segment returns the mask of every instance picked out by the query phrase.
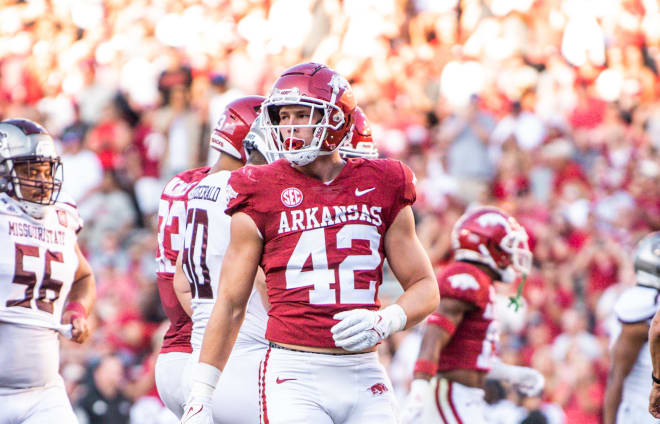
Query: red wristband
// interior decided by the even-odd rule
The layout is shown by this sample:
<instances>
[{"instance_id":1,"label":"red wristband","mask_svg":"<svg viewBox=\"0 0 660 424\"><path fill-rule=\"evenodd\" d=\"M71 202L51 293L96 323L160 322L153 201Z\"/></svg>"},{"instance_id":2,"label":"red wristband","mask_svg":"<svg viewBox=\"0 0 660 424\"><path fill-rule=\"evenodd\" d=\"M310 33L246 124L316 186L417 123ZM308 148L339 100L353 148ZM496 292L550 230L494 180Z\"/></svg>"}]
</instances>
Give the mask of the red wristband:
<instances>
[{"instance_id":1,"label":"red wristband","mask_svg":"<svg viewBox=\"0 0 660 424\"><path fill-rule=\"evenodd\" d=\"M73 311L75 315L79 315L86 319L87 315L87 312L85 308L80 302L75 301L73 302L69 302L65 308L64 312L71 311Z\"/></svg>"},{"instance_id":2,"label":"red wristband","mask_svg":"<svg viewBox=\"0 0 660 424\"><path fill-rule=\"evenodd\" d=\"M437 369L437 364L430 361L424 360L417 360L414 367L413 373L422 373L426 374L430 376L435 376Z\"/></svg>"},{"instance_id":3,"label":"red wristband","mask_svg":"<svg viewBox=\"0 0 660 424\"><path fill-rule=\"evenodd\" d=\"M437 326L444 330L452 336L456 330L455 324L449 319L445 316L441 314L436 312L436 313L431 314L427 321L428 324Z\"/></svg>"}]
</instances>

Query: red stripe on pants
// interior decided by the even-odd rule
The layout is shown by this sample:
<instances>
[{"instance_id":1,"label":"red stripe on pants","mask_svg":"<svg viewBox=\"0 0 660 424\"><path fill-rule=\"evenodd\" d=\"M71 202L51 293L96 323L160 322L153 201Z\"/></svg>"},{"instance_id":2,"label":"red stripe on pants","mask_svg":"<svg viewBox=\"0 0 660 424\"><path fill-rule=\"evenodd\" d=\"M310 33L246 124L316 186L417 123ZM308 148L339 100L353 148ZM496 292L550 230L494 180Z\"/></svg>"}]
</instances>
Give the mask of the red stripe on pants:
<instances>
[{"instance_id":1,"label":"red stripe on pants","mask_svg":"<svg viewBox=\"0 0 660 424\"><path fill-rule=\"evenodd\" d=\"M440 404L439 397L440 379L438 379L437 382L436 386L435 395L436 406L441 418L445 424L449 424L445 416L444 416L442 408Z\"/></svg>"},{"instance_id":2,"label":"red stripe on pants","mask_svg":"<svg viewBox=\"0 0 660 424\"><path fill-rule=\"evenodd\" d=\"M455 417L458 424L463 424L463 423L458 414L455 407L454 403L452 399L452 391L453 383L452 381L448 381L449 386L448 391L448 399L451 409L454 414Z\"/></svg>"},{"instance_id":3,"label":"red stripe on pants","mask_svg":"<svg viewBox=\"0 0 660 424\"><path fill-rule=\"evenodd\" d=\"M258 372L258 387L259 419L259 423L263 423L262 416L262 397L263 393L262 388L262 377L263 365L263 361L260 361Z\"/></svg>"},{"instance_id":4,"label":"red stripe on pants","mask_svg":"<svg viewBox=\"0 0 660 424\"><path fill-rule=\"evenodd\" d=\"M266 377L267 365L269 357L271 350L270 346L266 353L265 358L263 364L262 387L262 395L261 400L262 402L263 424L269 424L268 414L267 414L266 391Z\"/></svg>"},{"instance_id":5,"label":"red stripe on pants","mask_svg":"<svg viewBox=\"0 0 660 424\"><path fill-rule=\"evenodd\" d=\"M463 422L458 414L452 399L452 387L453 381L447 380L448 384L447 399L454 417L458 424L463 424ZM436 385L435 396L436 406L441 418L445 424L450 424L445 415L441 406L439 397L440 395L439 390L441 383L442 379L438 379Z\"/></svg>"}]
</instances>

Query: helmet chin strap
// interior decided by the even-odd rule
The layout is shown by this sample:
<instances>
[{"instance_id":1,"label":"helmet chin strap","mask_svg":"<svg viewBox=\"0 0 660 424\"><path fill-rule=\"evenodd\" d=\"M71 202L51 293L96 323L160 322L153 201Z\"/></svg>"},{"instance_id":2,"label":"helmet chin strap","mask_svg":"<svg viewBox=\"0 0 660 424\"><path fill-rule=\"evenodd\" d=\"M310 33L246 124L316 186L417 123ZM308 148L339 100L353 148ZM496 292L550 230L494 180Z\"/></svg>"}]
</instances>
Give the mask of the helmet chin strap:
<instances>
[{"instance_id":1,"label":"helmet chin strap","mask_svg":"<svg viewBox=\"0 0 660 424\"><path fill-rule=\"evenodd\" d=\"M303 166L307 165L315 160L319 154L319 150L308 150L306 151L299 151L285 152L281 152L281 155L285 158L291 163L298 166Z\"/></svg>"},{"instance_id":2,"label":"helmet chin strap","mask_svg":"<svg viewBox=\"0 0 660 424\"><path fill-rule=\"evenodd\" d=\"M523 303L522 298L522 294L525 283L527 278L527 274L523 274L521 282L518 287L517 292L515 296L509 297L509 304L508 306L513 308L516 313L519 310Z\"/></svg>"},{"instance_id":3,"label":"helmet chin strap","mask_svg":"<svg viewBox=\"0 0 660 424\"><path fill-rule=\"evenodd\" d=\"M14 194L15 199L19 205L27 214L36 219L41 219L44 217L46 209L46 205L42 205L22 199L22 194L20 190L20 184L12 184L13 188Z\"/></svg>"}]
</instances>

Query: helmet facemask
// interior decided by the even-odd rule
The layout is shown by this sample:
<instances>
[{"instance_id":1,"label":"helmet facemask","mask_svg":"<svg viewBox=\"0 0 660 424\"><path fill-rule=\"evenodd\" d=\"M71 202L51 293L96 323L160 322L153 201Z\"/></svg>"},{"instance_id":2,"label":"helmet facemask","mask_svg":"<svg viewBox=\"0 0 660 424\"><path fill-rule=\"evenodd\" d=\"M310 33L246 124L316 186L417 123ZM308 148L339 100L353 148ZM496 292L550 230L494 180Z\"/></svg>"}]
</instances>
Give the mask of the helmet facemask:
<instances>
[{"instance_id":1,"label":"helmet facemask","mask_svg":"<svg viewBox=\"0 0 660 424\"><path fill-rule=\"evenodd\" d=\"M21 157L3 160L0 164L0 168L5 168L8 182L6 190L10 195L17 199L23 209L30 215L35 218L39 219L43 217L45 212L45 207L55 204L58 198L61 189L62 181L62 168L60 159L57 157L32 156L28 157ZM50 181L29 177L32 175L33 167L46 162L50 168ZM16 170L21 167L21 172Z\"/></svg>"},{"instance_id":2,"label":"helmet facemask","mask_svg":"<svg viewBox=\"0 0 660 424\"><path fill-rule=\"evenodd\" d=\"M523 276L527 276L531 272L532 262L532 254L528 246L528 237L525 231L519 228L509 232L503 237L500 243L501 248L510 255L511 261L510 268L517 273ZM504 281L508 283L513 281Z\"/></svg>"},{"instance_id":3,"label":"helmet facemask","mask_svg":"<svg viewBox=\"0 0 660 424\"><path fill-rule=\"evenodd\" d=\"M280 155L296 165L304 166L312 162L320 155L331 154L344 140L335 146L324 146L329 131L337 131L345 124L344 114L338 106L322 100L300 95L297 88L277 91L265 100L261 110L265 109L263 127L271 132L277 151L271 153ZM301 124L280 124L279 112L282 106L299 106L308 107L310 112L308 122ZM307 145L304 139L295 137L295 129L313 128L312 140Z\"/></svg>"},{"instance_id":4,"label":"helmet facemask","mask_svg":"<svg viewBox=\"0 0 660 424\"><path fill-rule=\"evenodd\" d=\"M379 157L379 152L377 148L373 142L360 142L354 148L350 143L340 146L340 152L342 157L346 159L349 158L360 158L375 159Z\"/></svg>"}]
</instances>

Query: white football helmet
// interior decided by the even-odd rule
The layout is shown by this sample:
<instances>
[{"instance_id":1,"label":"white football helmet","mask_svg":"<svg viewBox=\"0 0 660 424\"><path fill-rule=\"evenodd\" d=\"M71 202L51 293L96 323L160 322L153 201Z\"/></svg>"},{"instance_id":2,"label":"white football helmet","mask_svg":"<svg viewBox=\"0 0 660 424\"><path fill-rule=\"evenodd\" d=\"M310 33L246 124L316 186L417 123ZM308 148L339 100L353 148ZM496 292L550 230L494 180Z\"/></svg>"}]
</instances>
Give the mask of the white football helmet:
<instances>
[{"instance_id":1,"label":"white football helmet","mask_svg":"<svg viewBox=\"0 0 660 424\"><path fill-rule=\"evenodd\" d=\"M634 268L636 273L637 285L646 286L660 289L660 232L654 232L647 235L638 242L634 254Z\"/></svg>"},{"instance_id":2,"label":"white football helmet","mask_svg":"<svg viewBox=\"0 0 660 424\"><path fill-rule=\"evenodd\" d=\"M24 210L33 217L39 219L44 216L45 208L56 203L61 188L62 180L62 168L60 159L56 152L54 141L44 128L35 122L25 119L8 119L0 122L0 191L5 192L16 199ZM51 168L51 181L46 181L38 179L19 177L16 171L16 165L29 165L47 162ZM28 199L20 189L30 188L44 193L44 197Z\"/></svg>"}]
</instances>

